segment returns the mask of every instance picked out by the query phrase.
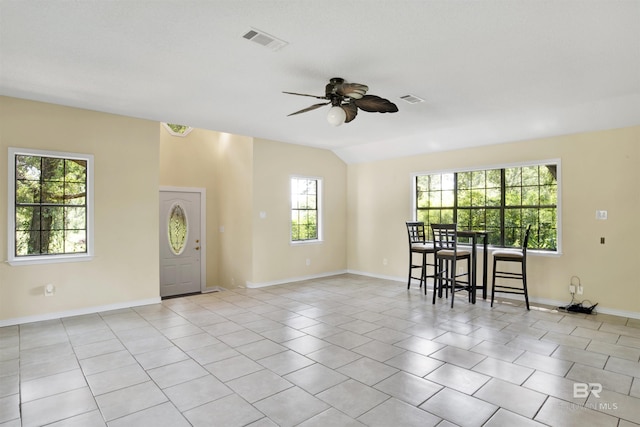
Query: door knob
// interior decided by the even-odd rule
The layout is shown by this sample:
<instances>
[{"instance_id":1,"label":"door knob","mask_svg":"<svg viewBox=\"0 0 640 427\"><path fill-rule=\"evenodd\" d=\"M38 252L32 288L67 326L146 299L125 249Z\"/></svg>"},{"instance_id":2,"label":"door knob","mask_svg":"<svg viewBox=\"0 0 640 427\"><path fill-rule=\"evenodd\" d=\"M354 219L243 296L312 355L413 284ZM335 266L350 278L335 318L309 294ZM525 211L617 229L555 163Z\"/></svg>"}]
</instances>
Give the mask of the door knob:
<instances>
[{"instance_id":1,"label":"door knob","mask_svg":"<svg viewBox=\"0 0 640 427\"><path fill-rule=\"evenodd\" d=\"M198 246L194 248L196 249L194 250L198 250L201 248Z\"/></svg>"}]
</instances>

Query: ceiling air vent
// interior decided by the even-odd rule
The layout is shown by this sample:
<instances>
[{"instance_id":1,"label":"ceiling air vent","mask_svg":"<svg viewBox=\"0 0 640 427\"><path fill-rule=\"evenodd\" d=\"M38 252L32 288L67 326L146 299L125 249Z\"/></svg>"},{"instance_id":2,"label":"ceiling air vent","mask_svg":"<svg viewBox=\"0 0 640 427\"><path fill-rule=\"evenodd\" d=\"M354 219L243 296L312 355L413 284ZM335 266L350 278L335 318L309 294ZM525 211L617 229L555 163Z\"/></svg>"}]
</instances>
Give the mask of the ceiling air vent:
<instances>
[{"instance_id":1,"label":"ceiling air vent","mask_svg":"<svg viewBox=\"0 0 640 427\"><path fill-rule=\"evenodd\" d=\"M260 45L268 48L274 51L276 51L289 44L283 40L279 39L264 32L253 28L242 36L248 40L250 40Z\"/></svg>"},{"instance_id":2,"label":"ceiling air vent","mask_svg":"<svg viewBox=\"0 0 640 427\"><path fill-rule=\"evenodd\" d=\"M404 95L406 96L402 96L399 98L410 104L414 104L422 102L424 102L424 100L416 96L412 95Z\"/></svg>"}]
</instances>

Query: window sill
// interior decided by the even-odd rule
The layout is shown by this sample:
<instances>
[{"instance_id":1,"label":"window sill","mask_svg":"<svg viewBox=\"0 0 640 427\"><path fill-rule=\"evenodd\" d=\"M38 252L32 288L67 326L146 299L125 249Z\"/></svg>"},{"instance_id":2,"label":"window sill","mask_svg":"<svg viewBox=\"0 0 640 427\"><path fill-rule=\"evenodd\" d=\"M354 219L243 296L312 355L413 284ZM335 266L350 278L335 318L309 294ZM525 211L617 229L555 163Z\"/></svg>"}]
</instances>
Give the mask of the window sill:
<instances>
[{"instance_id":1,"label":"window sill","mask_svg":"<svg viewBox=\"0 0 640 427\"><path fill-rule=\"evenodd\" d=\"M530 256L553 257L558 257L562 256L562 252L558 251L550 251L531 249L527 249L527 255ZM489 247L487 252L491 253L495 251L506 250L518 250L521 248L509 248ZM477 248L479 251L483 250L482 246L478 244Z\"/></svg>"},{"instance_id":2,"label":"window sill","mask_svg":"<svg viewBox=\"0 0 640 427\"><path fill-rule=\"evenodd\" d=\"M19 258L13 258L6 261L9 265L14 266L32 265L45 264L62 263L71 262L82 262L89 261L93 260L94 256L86 254L80 255L67 255L45 256L38 256Z\"/></svg>"},{"instance_id":3,"label":"window sill","mask_svg":"<svg viewBox=\"0 0 640 427\"><path fill-rule=\"evenodd\" d=\"M321 240L318 239L314 240L294 241L289 242L291 246L297 246L312 245L321 244L324 242Z\"/></svg>"},{"instance_id":4,"label":"window sill","mask_svg":"<svg viewBox=\"0 0 640 427\"><path fill-rule=\"evenodd\" d=\"M527 251L527 255L539 256L546 257L558 257L562 256L562 252L558 251L545 251L529 249Z\"/></svg>"}]
</instances>

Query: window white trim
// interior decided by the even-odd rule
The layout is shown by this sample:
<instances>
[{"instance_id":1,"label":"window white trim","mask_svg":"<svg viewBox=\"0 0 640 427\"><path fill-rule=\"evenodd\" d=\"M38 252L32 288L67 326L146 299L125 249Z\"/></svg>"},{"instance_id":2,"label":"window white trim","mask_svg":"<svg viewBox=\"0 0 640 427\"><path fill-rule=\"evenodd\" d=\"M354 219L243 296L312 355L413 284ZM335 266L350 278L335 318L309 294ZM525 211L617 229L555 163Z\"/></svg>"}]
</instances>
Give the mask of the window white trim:
<instances>
[{"instance_id":1,"label":"window white trim","mask_svg":"<svg viewBox=\"0 0 640 427\"><path fill-rule=\"evenodd\" d=\"M315 176L295 175L290 175L288 182L289 184L288 189L289 199L289 238L290 244L295 246L302 245L318 244L323 242L323 233L324 229L323 222L323 178ZM298 179L315 180L317 183L317 209L318 221L317 239L303 240L293 240L293 237L291 233L291 213L293 209L291 189L291 179Z\"/></svg>"},{"instance_id":2,"label":"window white trim","mask_svg":"<svg viewBox=\"0 0 640 427\"><path fill-rule=\"evenodd\" d=\"M54 263L88 261L92 260L94 255L94 155L74 153L9 147L8 152L8 218L7 235L8 245L7 262L13 266ZM58 158L83 160L87 162L87 194L86 198L87 210L87 252L79 254L57 254L21 257L15 257L15 162L16 155L29 155Z\"/></svg>"},{"instance_id":3,"label":"window white trim","mask_svg":"<svg viewBox=\"0 0 640 427\"><path fill-rule=\"evenodd\" d=\"M558 256L562 254L562 175L561 158L548 159L487 165L465 167L446 169L439 169L415 172L411 173L411 193L410 197L411 203L411 218L415 222L417 209L416 200L416 177L422 175L467 172L518 167L536 166L550 164L557 164L557 175L556 180L558 184L557 189L556 215L557 221L556 227L557 233L557 247L555 251L543 251L530 249L526 252L546 256Z\"/></svg>"}]
</instances>

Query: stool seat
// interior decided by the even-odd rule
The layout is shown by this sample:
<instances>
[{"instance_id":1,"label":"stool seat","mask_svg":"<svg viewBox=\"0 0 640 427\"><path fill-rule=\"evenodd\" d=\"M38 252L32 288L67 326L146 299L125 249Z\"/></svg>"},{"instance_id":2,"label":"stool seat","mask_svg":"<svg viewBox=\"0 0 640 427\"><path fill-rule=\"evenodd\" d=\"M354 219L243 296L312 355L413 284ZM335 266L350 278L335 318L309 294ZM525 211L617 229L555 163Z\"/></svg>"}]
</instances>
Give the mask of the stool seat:
<instances>
[{"instance_id":1,"label":"stool seat","mask_svg":"<svg viewBox=\"0 0 640 427\"><path fill-rule=\"evenodd\" d=\"M424 243L412 243L411 246L411 250L416 251L424 250L425 251L433 251L434 249L434 244L431 242L426 242Z\"/></svg>"},{"instance_id":2,"label":"stool seat","mask_svg":"<svg viewBox=\"0 0 640 427\"><path fill-rule=\"evenodd\" d=\"M455 251L450 249L442 249L438 251L438 257L443 258L452 258L457 256L459 258L468 257L466 256L471 256L471 251L465 250L459 250Z\"/></svg>"},{"instance_id":3,"label":"stool seat","mask_svg":"<svg viewBox=\"0 0 640 427\"><path fill-rule=\"evenodd\" d=\"M523 258L524 256L523 251L521 250L499 250L501 251L497 251L493 252L493 257L514 259Z\"/></svg>"}]
</instances>

